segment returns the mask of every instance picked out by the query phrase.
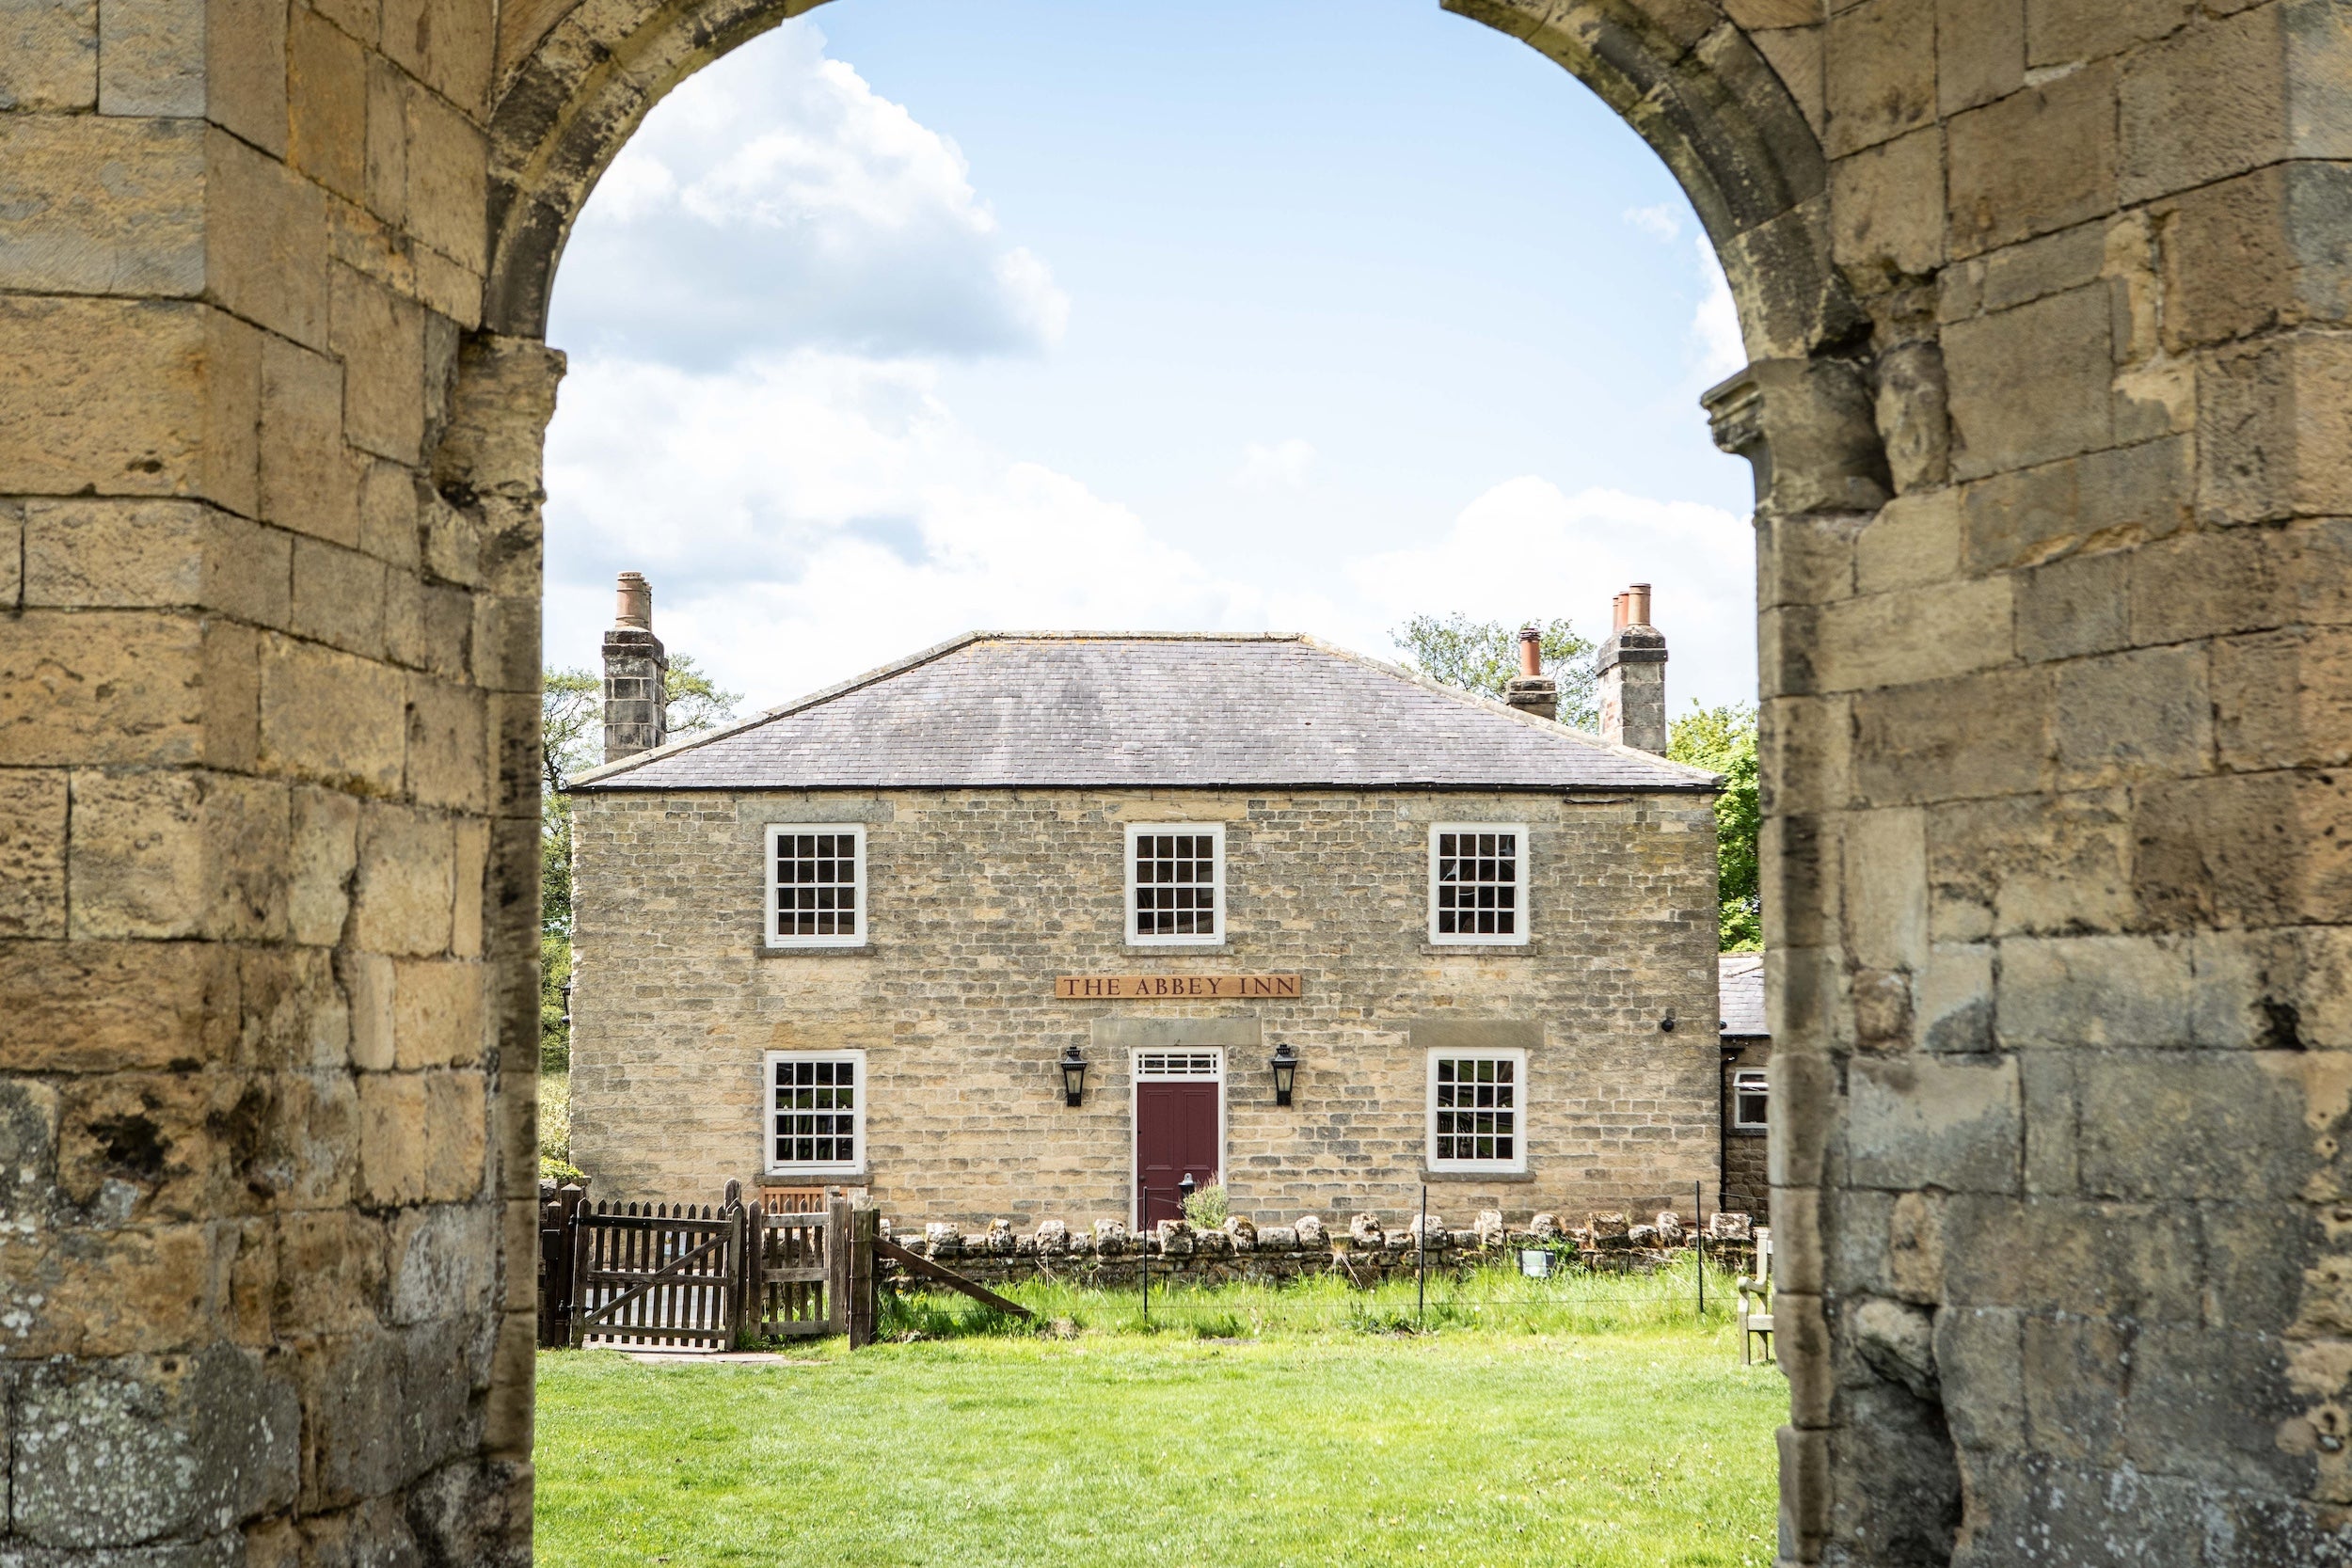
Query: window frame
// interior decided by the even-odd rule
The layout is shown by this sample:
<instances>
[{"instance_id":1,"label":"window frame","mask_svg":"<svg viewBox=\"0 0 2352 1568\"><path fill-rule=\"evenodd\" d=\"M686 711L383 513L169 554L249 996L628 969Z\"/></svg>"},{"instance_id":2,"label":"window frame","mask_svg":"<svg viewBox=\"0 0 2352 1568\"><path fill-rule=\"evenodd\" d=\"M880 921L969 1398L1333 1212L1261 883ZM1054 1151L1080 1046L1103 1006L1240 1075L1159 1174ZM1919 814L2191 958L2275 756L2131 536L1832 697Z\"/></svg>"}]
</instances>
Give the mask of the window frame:
<instances>
[{"instance_id":1,"label":"window frame","mask_svg":"<svg viewBox=\"0 0 2352 1568\"><path fill-rule=\"evenodd\" d=\"M1729 1099L1731 1103L1730 1124L1733 1131L1745 1132L1763 1132L1768 1131L1771 1098L1768 1070L1759 1069L1736 1069L1732 1070ZM1765 1105L1765 1119L1752 1121L1744 1118L1740 1102L1744 1081L1753 1081L1763 1097Z\"/></svg>"},{"instance_id":2,"label":"window frame","mask_svg":"<svg viewBox=\"0 0 2352 1568\"><path fill-rule=\"evenodd\" d=\"M857 1047L834 1050L771 1050L762 1053L762 1164L764 1174L771 1176L862 1176L867 1173L867 1112L872 1088L866 1051ZM776 1136L776 1067L783 1062L850 1062L855 1069L851 1113L854 1157L850 1162L779 1162L774 1155Z\"/></svg>"},{"instance_id":3,"label":"window frame","mask_svg":"<svg viewBox=\"0 0 2352 1568\"><path fill-rule=\"evenodd\" d=\"M1123 841L1123 880L1124 884L1123 942L1128 948L1212 947L1224 945L1230 938L1230 911L1227 895L1225 823L1219 822L1156 822L1126 824ZM1139 837L1162 834L1209 835L1213 840L1215 930L1208 934L1141 935L1136 932L1138 888L1136 874L1136 843Z\"/></svg>"},{"instance_id":4,"label":"window frame","mask_svg":"<svg viewBox=\"0 0 2352 1568\"><path fill-rule=\"evenodd\" d=\"M1427 843L1427 941L1434 946L1486 947L1516 947L1528 945L1532 935L1532 837L1525 822L1452 822L1430 823ZM1518 835L1517 870L1514 884L1517 894L1516 932L1508 935L1491 933L1442 934L1439 929L1439 835L1450 832L1510 832Z\"/></svg>"},{"instance_id":5,"label":"window frame","mask_svg":"<svg viewBox=\"0 0 2352 1568\"><path fill-rule=\"evenodd\" d=\"M1431 1047L1425 1052L1424 1148L1425 1168L1432 1173L1450 1172L1510 1175L1523 1174L1527 1168L1529 1132L1528 1051L1522 1047ZM1513 1155L1509 1160L1441 1159L1438 1156L1438 1066L1440 1060L1508 1060L1514 1063Z\"/></svg>"},{"instance_id":6,"label":"window frame","mask_svg":"<svg viewBox=\"0 0 2352 1568\"><path fill-rule=\"evenodd\" d=\"M763 836L765 857L763 863L765 945L770 948L853 948L866 945L869 939L868 865L867 834L863 823L769 823ZM804 833L849 834L854 841L855 871L851 885L854 898L854 932L847 935L784 936L778 932L782 885L777 878L778 841L782 836Z\"/></svg>"}]
</instances>

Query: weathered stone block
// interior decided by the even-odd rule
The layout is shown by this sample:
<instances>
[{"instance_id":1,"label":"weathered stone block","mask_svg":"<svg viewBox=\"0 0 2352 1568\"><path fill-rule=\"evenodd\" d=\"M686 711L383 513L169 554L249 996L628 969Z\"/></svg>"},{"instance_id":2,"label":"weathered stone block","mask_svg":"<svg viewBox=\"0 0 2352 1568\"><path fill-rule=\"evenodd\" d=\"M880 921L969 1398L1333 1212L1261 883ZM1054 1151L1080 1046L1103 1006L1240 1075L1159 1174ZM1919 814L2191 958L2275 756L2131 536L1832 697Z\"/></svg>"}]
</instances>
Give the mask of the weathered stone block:
<instances>
[{"instance_id":1,"label":"weathered stone block","mask_svg":"<svg viewBox=\"0 0 2352 1568\"><path fill-rule=\"evenodd\" d=\"M2096 63L1960 114L1947 121L1948 252L1957 260L2069 227L2112 211L2116 205L2117 149L2114 68L2107 63Z\"/></svg>"},{"instance_id":2,"label":"weathered stone block","mask_svg":"<svg viewBox=\"0 0 2352 1568\"><path fill-rule=\"evenodd\" d=\"M401 960L393 964L393 1032L395 1066L405 1069L469 1065L481 1059L484 1043L485 1004L485 972L480 964L461 961Z\"/></svg>"},{"instance_id":3,"label":"weathered stone block","mask_svg":"<svg viewBox=\"0 0 2352 1568\"><path fill-rule=\"evenodd\" d=\"M407 793L420 803L479 812L488 805L489 756L488 718L485 699L480 690L414 674L408 680Z\"/></svg>"},{"instance_id":4,"label":"weathered stone block","mask_svg":"<svg viewBox=\"0 0 2352 1568\"><path fill-rule=\"evenodd\" d=\"M1958 477L1970 478L2020 468L2107 445L2111 437L2110 394L2114 355L2108 334L2109 300L2105 288L2090 287L2048 297L1991 316L1951 324L1943 338L1953 433L1953 468Z\"/></svg>"},{"instance_id":5,"label":"weathered stone block","mask_svg":"<svg viewBox=\"0 0 2352 1568\"><path fill-rule=\"evenodd\" d=\"M1924 1057L1856 1061L1849 1066L1844 1136L1848 1178L1862 1185L1899 1189L1932 1187L1957 1192L2013 1193L2017 1190L2022 1134L2017 1064L2009 1058L1989 1064Z\"/></svg>"},{"instance_id":6,"label":"weathered stone block","mask_svg":"<svg viewBox=\"0 0 2352 1568\"><path fill-rule=\"evenodd\" d=\"M2025 65L2025 0L1938 0L1936 22L1938 112L1947 117L2011 93L2023 85Z\"/></svg>"},{"instance_id":7,"label":"weathered stone block","mask_svg":"<svg viewBox=\"0 0 2352 1568\"><path fill-rule=\"evenodd\" d=\"M263 353L263 434L260 453L261 504L264 517L281 527L347 546L358 544L361 466L343 442L343 371L332 358L273 338Z\"/></svg>"},{"instance_id":8,"label":"weathered stone block","mask_svg":"<svg viewBox=\"0 0 2352 1568\"><path fill-rule=\"evenodd\" d=\"M207 190L205 233L207 295L239 316L310 348L326 347L329 320L326 271L330 251L326 199L321 189L276 159L216 129L206 134Z\"/></svg>"},{"instance_id":9,"label":"weathered stone block","mask_svg":"<svg viewBox=\"0 0 2352 1568\"><path fill-rule=\"evenodd\" d=\"M424 319L419 308L366 276L348 267L334 267L329 332L332 351L342 362L347 379L343 412L345 434L355 447L396 462L414 463L419 459L423 429Z\"/></svg>"},{"instance_id":10,"label":"weathered stone block","mask_svg":"<svg viewBox=\"0 0 2352 1568\"><path fill-rule=\"evenodd\" d=\"M216 936L265 940L284 933L288 840L287 806L282 785L224 774L183 771L88 769L73 775L70 884L74 936L89 938Z\"/></svg>"},{"instance_id":11,"label":"weathered stone block","mask_svg":"<svg viewBox=\"0 0 2352 1568\"><path fill-rule=\"evenodd\" d=\"M1833 255L1862 288L1884 287L1899 277L1931 276L1944 261L1943 136L1931 126L1860 150L1838 160L1832 167Z\"/></svg>"},{"instance_id":12,"label":"weathered stone block","mask_svg":"<svg viewBox=\"0 0 2352 1568\"><path fill-rule=\"evenodd\" d=\"M2352 896L2352 846L2330 828L2344 821L2352 778L2329 772L2233 775L2152 785L2139 792L2135 800L2135 890L2149 918L2173 927L2333 923Z\"/></svg>"},{"instance_id":13,"label":"weathered stone block","mask_svg":"<svg viewBox=\"0 0 2352 1568\"><path fill-rule=\"evenodd\" d=\"M2129 579L2132 559L2123 551L2070 557L2016 575L2014 633L2018 657L2031 663L2115 650L2129 645Z\"/></svg>"},{"instance_id":14,"label":"weathered stone block","mask_svg":"<svg viewBox=\"0 0 2352 1568\"><path fill-rule=\"evenodd\" d=\"M2213 754L2213 704L2204 648L2191 646L2150 649L2067 662L2058 673L2058 759L2059 786L2073 788L2198 773L2210 767Z\"/></svg>"},{"instance_id":15,"label":"weathered stone block","mask_svg":"<svg viewBox=\"0 0 2352 1568\"><path fill-rule=\"evenodd\" d=\"M204 131L199 121L12 114L0 123L0 284L27 292L193 297L205 287L203 203L205 184Z\"/></svg>"},{"instance_id":16,"label":"weathered stone block","mask_svg":"<svg viewBox=\"0 0 2352 1568\"><path fill-rule=\"evenodd\" d=\"M417 236L477 278L486 269L485 226L478 217L484 207L488 151L482 131L443 99L413 88L404 96L406 129L405 166L409 210Z\"/></svg>"},{"instance_id":17,"label":"weathered stone block","mask_svg":"<svg viewBox=\"0 0 2352 1568\"><path fill-rule=\"evenodd\" d=\"M260 1356L218 1346L191 1355L133 1357L85 1365L54 1362L31 1373L19 1386L14 1436L14 1528L37 1545L87 1550L213 1533L220 1520L240 1521L294 1499L300 1426L293 1387L263 1370Z\"/></svg>"},{"instance_id":18,"label":"weathered stone block","mask_svg":"<svg viewBox=\"0 0 2352 1568\"><path fill-rule=\"evenodd\" d=\"M2306 0L2255 8L2180 33L2132 54L2120 92L2120 187L2122 199L2133 203L2215 182L2289 156L2342 157L2352 151L2352 119L2339 104L2349 49L2331 8ZM2310 106L2300 115L2283 109L2291 98Z\"/></svg>"},{"instance_id":19,"label":"weathered stone block","mask_svg":"<svg viewBox=\"0 0 2352 1568\"><path fill-rule=\"evenodd\" d=\"M2231 1201L2294 1197L2320 1165L2314 1135L2306 1129L2309 1090L2298 1075L2305 1069L2265 1060L2265 1053L2110 1052L2077 1080L2081 1110L2080 1179L2086 1192L2128 1199L2200 1198Z\"/></svg>"},{"instance_id":20,"label":"weathered stone block","mask_svg":"<svg viewBox=\"0 0 2352 1568\"><path fill-rule=\"evenodd\" d=\"M9 0L0 6L0 109L28 111L89 109L95 105L97 94L98 9L95 0L69 0L62 5L44 0Z\"/></svg>"},{"instance_id":21,"label":"weathered stone block","mask_svg":"<svg viewBox=\"0 0 2352 1568\"><path fill-rule=\"evenodd\" d=\"M250 326L200 305L21 295L0 300L0 372L12 393L0 406L0 465L21 494L199 495L241 513L253 510L261 339Z\"/></svg>"},{"instance_id":22,"label":"weathered stone block","mask_svg":"<svg viewBox=\"0 0 2352 1568\"><path fill-rule=\"evenodd\" d=\"M2042 786L2052 744L2048 732L2055 705L2052 685L2042 672L1994 670L1958 679L1857 694L1854 698L1856 794L1874 804L1915 803L2030 792Z\"/></svg>"},{"instance_id":23,"label":"weathered stone block","mask_svg":"<svg viewBox=\"0 0 2352 1568\"><path fill-rule=\"evenodd\" d=\"M204 114L206 98L205 0L121 0L100 10L99 107L102 116L160 116L199 118Z\"/></svg>"},{"instance_id":24,"label":"weathered stone block","mask_svg":"<svg viewBox=\"0 0 2352 1568\"><path fill-rule=\"evenodd\" d=\"M1813 673L1817 691L1828 692L1900 686L2008 663L2010 659L2011 585L2008 577L1995 578L1869 595L1822 607L1814 624Z\"/></svg>"},{"instance_id":25,"label":"weathered stone block","mask_svg":"<svg viewBox=\"0 0 2352 1568\"><path fill-rule=\"evenodd\" d=\"M1835 158L1886 141L1931 121L1936 101L1935 0L1865 0L1829 18L1825 45L1826 150Z\"/></svg>"},{"instance_id":26,"label":"weathered stone block","mask_svg":"<svg viewBox=\"0 0 2352 1568\"><path fill-rule=\"evenodd\" d=\"M2352 510L2352 340L2338 334L2303 334L2220 351L2200 369L2197 421L2203 446L2196 493L2199 515L2214 523L2239 523L2311 515L2341 515Z\"/></svg>"},{"instance_id":27,"label":"weathered stone block","mask_svg":"<svg viewBox=\"0 0 2352 1568\"><path fill-rule=\"evenodd\" d=\"M291 628L295 634L373 659L384 653L383 625L386 568L382 562L359 552L309 537L293 541Z\"/></svg>"},{"instance_id":28,"label":"weathered stone block","mask_svg":"<svg viewBox=\"0 0 2352 1568\"><path fill-rule=\"evenodd\" d=\"M446 951L450 942L455 851L449 823L433 816L391 805L371 804L364 809L359 837L356 938L365 951L425 957Z\"/></svg>"},{"instance_id":29,"label":"weathered stone block","mask_svg":"<svg viewBox=\"0 0 2352 1568\"><path fill-rule=\"evenodd\" d=\"M2259 168L2244 176L2184 192L2174 199L2165 250L2165 346L2175 353L2306 321L2339 324L2352 314L2352 248L2345 245L2346 214L2352 212L2352 173L2337 164L2298 162Z\"/></svg>"},{"instance_id":30,"label":"weathered stone block","mask_svg":"<svg viewBox=\"0 0 2352 1568\"><path fill-rule=\"evenodd\" d=\"M317 12L296 8L289 16L285 71L288 105L287 161L291 166L351 201L364 198L367 90L366 54L361 45Z\"/></svg>"},{"instance_id":31,"label":"weathered stone block","mask_svg":"<svg viewBox=\"0 0 2352 1568\"><path fill-rule=\"evenodd\" d=\"M0 938L58 938L66 935L67 779L65 771L21 769L0 774Z\"/></svg>"},{"instance_id":32,"label":"weathered stone block","mask_svg":"<svg viewBox=\"0 0 2352 1568\"><path fill-rule=\"evenodd\" d=\"M261 764L266 770L379 796L395 793L401 785L405 763L405 684L399 671L367 659L272 634L262 642L260 694Z\"/></svg>"},{"instance_id":33,"label":"weathered stone block","mask_svg":"<svg viewBox=\"0 0 2352 1568\"><path fill-rule=\"evenodd\" d=\"M2187 1043L2194 988L2191 946L2181 939L2159 936L2012 937L2002 943L1996 1025L2004 1046L2094 1047L2122 1046L2158 1048Z\"/></svg>"}]
</instances>

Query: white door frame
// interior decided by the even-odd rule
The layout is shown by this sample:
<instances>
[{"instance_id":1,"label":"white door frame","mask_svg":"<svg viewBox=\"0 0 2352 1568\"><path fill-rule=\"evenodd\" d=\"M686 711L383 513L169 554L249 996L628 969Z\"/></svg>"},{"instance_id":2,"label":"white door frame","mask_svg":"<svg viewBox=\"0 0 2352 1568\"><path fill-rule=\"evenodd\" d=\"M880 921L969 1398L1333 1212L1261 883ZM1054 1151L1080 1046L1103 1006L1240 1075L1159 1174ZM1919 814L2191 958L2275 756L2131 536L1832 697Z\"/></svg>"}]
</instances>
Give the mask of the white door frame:
<instances>
[{"instance_id":1,"label":"white door frame","mask_svg":"<svg viewBox=\"0 0 2352 1568\"><path fill-rule=\"evenodd\" d=\"M1210 1054L1215 1058L1215 1073L1181 1072L1154 1072L1149 1075L1152 1082L1199 1082L1214 1080L1217 1089L1217 1136L1216 1179L1221 1183L1226 1177L1229 1097L1226 1085L1227 1049L1221 1046L1176 1046L1168 1048L1130 1048L1130 1106L1129 1130L1131 1228L1140 1234L1144 1222L1144 1200L1140 1186L1139 1149L1139 1086L1146 1079L1143 1063L1147 1056Z\"/></svg>"}]
</instances>

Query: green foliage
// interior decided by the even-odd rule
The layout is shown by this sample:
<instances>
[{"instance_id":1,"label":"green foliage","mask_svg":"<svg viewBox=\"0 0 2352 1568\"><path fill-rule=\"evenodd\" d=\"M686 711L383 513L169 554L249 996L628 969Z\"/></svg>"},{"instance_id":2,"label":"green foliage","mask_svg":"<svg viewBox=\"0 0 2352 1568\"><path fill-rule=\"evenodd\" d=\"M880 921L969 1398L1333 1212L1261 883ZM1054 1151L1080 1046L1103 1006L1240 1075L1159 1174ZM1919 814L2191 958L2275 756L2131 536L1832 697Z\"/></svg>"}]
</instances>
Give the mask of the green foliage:
<instances>
[{"instance_id":1,"label":"green foliage","mask_svg":"<svg viewBox=\"0 0 2352 1568\"><path fill-rule=\"evenodd\" d=\"M560 1072L543 1072L538 1077L537 1140L543 1173L551 1166L558 1166L578 1176L577 1168L570 1164L568 1103L568 1074Z\"/></svg>"},{"instance_id":2,"label":"green foliage","mask_svg":"<svg viewBox=\"0 0 2352 1568\"><path fill-rule=\"evenodd\" d=\"M1534 625L1540 630L1543 671L1558 684L1558 721L1576 729L1594 730L1598 725L1597 677L1592 663L1595 644L1575 631L1569 619L1518 623L1475 622L1458 612L1443 618L1418 614L1390 634L1404 654L1406 667L1435 681L1502 701L1509 681L1519 674L1519 632L1521 626Z\"/></svg>"},{"instance_id":3,"label":"green foliage","mask_svg":"<svg viewBox=\"0 0 2352 1568\"><path fill-rule=\"evenodd\" d=\"M665 718L667 734L674 739L683 738L733 721L743 694L723 690L698 668L691 655L671 654L665 683Z\"/></svg>"},{"instance_id":4,"label":"green foliage","mask_svg":"<svg viewBox=\"0 0 2352 1568\"><path fill-rule=\"evenodd\" d=\"M1743 1368L1729 1327L1648 1329L1599 1336L1560 1330L1370 1336L1348 1330L1234 1345L1181 1324L1167 1335L996 1336L843 1349L839 1340L789 1345L790 1366L643 1365L606 1352L545 1352L538 1359L535 1546L548 1568L668 1561L670 1568L755 1564L1087 1564L1090 1567L1466 1564L1595 1568L1769 1568L1774 1553L1774 1428L1788 1418L1788 1382L1772 1367Z\"/></svg>"},{"instance_id":5,"label":"green foliage","mask_svg":"<svg viewBox=\"0 0 2352 1568\"><path fill-rule=\"evenodd\" d=\"M549 669L543 673L542 707L543 768L541 853L542 933L568 939L572 924L571 871L572 815L570 799L560 792L566 780L598 764L601 754L601 684L598 677L580 669Z\"/></svg>"},{"instance_id":6,"label":"green foliage","mask_svg":"<svg viewBox=\"0 0 2352 1568\"><path fill-rule=\"evenodd\" d=\"M1758 950L1762 942L1757 844L1760 824L1756 709L1742 703L1704 709L1694 704L1692 711L1671 722L1667 753L1669 759L1725 775L1726 786L1717 801L1721 949L1727 952Z\"/></svg>"},{"instance_id":7,"label":"green foliage","mask_svg":"<svg viewBox=\"0 0 2352 1568\"><path fill-rule=\"evenodd\" d=\"M1222 1227L1228 1215L1228 1199L1226 1191L1221 1183L1213 1183L1196 1191L1181 1202L1184 1218L1198 1228L1214 1230Z\"/></svg>"},{"instance_id":8,"label":"green foliage","mask_svg":"<svg viewBox=\"0 0 2352 1568\"><path fill-rule=\"evenodd\" d=\"M539 1179L544 1181L551 1181L560 1186L568 1183L577 1183L584 1186L589 1182L586 1174L566 1162L542 1153L539 1162Z\"/></svg>"},{"instance_id":9,"label":"green foliage","mask_svg":"<svg viewBox=\"0 0 2352 1568\"><path fill-rule=\"evenodd\" d=\"M540 1071L545 1072L568 1071L569 1047L565 990L572 974L572 950L568 937L543 931L540 1026Z\"/></svg>"}]
</instances>

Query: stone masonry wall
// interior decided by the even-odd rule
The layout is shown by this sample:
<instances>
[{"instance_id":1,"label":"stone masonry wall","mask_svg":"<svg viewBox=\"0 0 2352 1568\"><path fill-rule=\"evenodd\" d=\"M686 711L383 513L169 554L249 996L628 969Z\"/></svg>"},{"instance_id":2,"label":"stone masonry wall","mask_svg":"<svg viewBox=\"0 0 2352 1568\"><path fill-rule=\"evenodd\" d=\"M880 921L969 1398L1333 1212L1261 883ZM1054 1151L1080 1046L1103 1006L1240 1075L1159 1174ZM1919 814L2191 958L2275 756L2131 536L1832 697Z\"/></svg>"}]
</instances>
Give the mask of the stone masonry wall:
<instances>
[{"instance_id":1,"label":"stone masonry wall","mask_svg":"<svg viewBox=\"0 0 2352 1568\"><path fill-rule=\"evenodd\" d=\"M1793 1401L1781 1449L1784 1562L2303 1564L2344 1556L2352 1330L2340 1201L2352 967L2344 794L2352 776L2352 257L2346 15L2332 0L1442 0L1555 59L1625 117L1677 175L1725 266L1752 367L1712 399L1722 440L1756 463L1781 1349ZM558 362L537 342L563 236L597 175L662 92L805 0L26 0L0 11L0 951L5 1165L0 1370L13 1423L5 1552L45 1561L342 1560L367 1545L450 1561L516 1560L528 1542L528 1291L497 1259L529 1257L529 1095L501 1093L498 1067L532 1040L538 450Z\"/></svg>"},{"instance_id":2,"label":"stone masonry wall","mask_svg":"<svg viewBox=\"0 0 2352 1568\"><path fill-rule=\"evenodd\" d=\"M1713 836L1704 798L971 791L750 795L594 791L577 796L571 1149L601 1197L709 1201L729 1179L761 1175L761 1052L854 1045L868 1051L867 1128L874 1203L896 1221L1134 1217L1128 1052L1110 1041L1123 1022L1256 1021L1259 1043L1228 1047L1228 1184L1234 1211L1251 1215L1411 1208L1424 1165L1424 1051L1407 1037L1417 1023L1507 1021L1539 1025L1526 1090L1530 1180L1449 1179L1434 1187L1454 1210L1664 1209L1713 1179L1715 1093L1715 1006ZM765 826L826 820L867 823L870 952L847 955L761 947ZM1123 822L1171 818L1225 822L1229 942L1217 951L1123 947ZM1532 946L1465 951L1426 942L1427 823L1445 818L1530 823ZM1054 977L1076 973L1301 973L1301 998L1255 1004L1056 1001ZM1279 1039L1301 1053L1294 1106L1276 1108L1266 1058ZM1089 1058L1085 1105L1065 1108L1056 1061L1073 1043Z\"/></svg>"},{"instance_id":3,"label":"stone masonry wall","mask_svg":"<svg viewBox=\"0 0 2352 1568\"><path fill-rule=\"evenodd\" d=\"M528 1560L532 1352L531 942L535 913L538 447L559 364L539 344L481 337L491 9L487 4L35 3L0 8L0 1560L51 1564ZM501 1061L520 1056L527 1086L501 1102Z\"/></svg>"}]
</instances>

